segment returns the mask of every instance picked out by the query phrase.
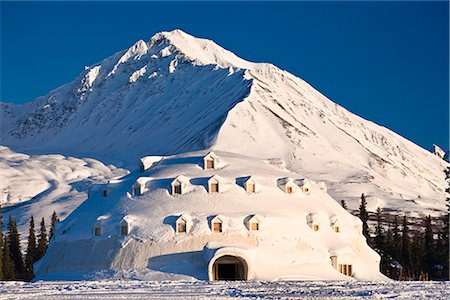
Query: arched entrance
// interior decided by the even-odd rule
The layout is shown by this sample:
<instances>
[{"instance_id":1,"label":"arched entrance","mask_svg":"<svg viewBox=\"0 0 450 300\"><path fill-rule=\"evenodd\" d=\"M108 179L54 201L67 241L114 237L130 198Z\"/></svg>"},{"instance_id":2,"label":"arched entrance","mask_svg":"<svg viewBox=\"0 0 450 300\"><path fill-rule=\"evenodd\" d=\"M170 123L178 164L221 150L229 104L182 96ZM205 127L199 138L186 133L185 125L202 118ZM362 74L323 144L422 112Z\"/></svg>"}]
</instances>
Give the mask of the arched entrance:
<instances>
[{"instance_id":1,"label":"arched entrance","mask_svg":"<svg viewBox=\"0 0 450 300\"><path fill-rule=\"evenodd\" d=\"M215 260L212 266L212 270L213 280L247 280L248 268L246 261L242 258L235 256L229 255L225 255L220 257Z\"/></svg>"}]
</instances>

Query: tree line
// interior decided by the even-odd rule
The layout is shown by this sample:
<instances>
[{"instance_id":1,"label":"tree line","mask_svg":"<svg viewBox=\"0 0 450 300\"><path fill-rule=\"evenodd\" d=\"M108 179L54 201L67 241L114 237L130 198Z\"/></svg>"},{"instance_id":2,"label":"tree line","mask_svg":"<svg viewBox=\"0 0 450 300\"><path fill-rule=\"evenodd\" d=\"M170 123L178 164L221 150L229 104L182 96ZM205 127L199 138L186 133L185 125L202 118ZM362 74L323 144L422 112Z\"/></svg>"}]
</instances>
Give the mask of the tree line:
<instances>
[{"instance_id":1,"label":"tree line","mask_svg":"<svg viewBox=\"0 0 450 300\"><path fill-rule=\"evenodd\" d=\"M48 242L54 234L55 223L59 220L55 211L52 213L50 227L48 235L44 217L41 219L39 232L36 237L34 218L32 215L30 219L28 239L25 254L22 253L20 239L20 233L18 232L17 225L11 214L9 216L6 233L3 233L3 223L0 205L0 280L23 280L28 281L34 278L35 276L33 268L34 263L43 257L48 247Z\"/></svg>"},{"instance_id":2,"label":"tree line","mask_svg":"<svg viewBox=\"0 0 450 300\"><path fill-rule=\"evenodd\" d=\"M447 186L447 214L434 219L429 215L414 222L406 216L400 218L387 212L383 212L381 208L378 208L375 214L375 225L371 229L368 222L369 220L369 213L367 209L366 195L362 194L359 208L358 215L362 222L362 233L366 238L368 243L381 257L380 268L382 273L393 279L400 280L449 280L449 227L450 205L450 188ZM449 171L447 168L446 173L447 182L450 182ZM346 209L346 202L342 200L341 205Z\"/></svg>"}]
</instances>

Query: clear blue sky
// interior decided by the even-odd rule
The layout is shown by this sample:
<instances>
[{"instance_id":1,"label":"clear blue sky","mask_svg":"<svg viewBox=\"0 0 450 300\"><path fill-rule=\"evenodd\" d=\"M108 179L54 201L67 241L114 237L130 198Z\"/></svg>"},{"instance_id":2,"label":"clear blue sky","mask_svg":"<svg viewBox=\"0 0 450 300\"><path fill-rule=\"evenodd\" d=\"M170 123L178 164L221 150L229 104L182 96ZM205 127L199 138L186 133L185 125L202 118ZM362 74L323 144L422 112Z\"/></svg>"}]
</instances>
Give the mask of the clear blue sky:
<instances>
[{"instance_id":1,"label":"clear blue sky","mask_svg":"<svg viewBox=\"0 0 450 300\"><path fill-rule=\"evenodd\" d=\"M139 39L148 40L155 32L179 28L195 36L209 38L247 60L261 62L270 62L304 79L331 99L358 115L387 127L429 150L434 142L447 150L449 146L449 9L447 1L437 2L229 2L225 3L209 2L164 2L64 2L1 3L1 102L25 103L71 80L81 72L84 66L92 64L130 46Z\"/></svg>"}]
</instances>

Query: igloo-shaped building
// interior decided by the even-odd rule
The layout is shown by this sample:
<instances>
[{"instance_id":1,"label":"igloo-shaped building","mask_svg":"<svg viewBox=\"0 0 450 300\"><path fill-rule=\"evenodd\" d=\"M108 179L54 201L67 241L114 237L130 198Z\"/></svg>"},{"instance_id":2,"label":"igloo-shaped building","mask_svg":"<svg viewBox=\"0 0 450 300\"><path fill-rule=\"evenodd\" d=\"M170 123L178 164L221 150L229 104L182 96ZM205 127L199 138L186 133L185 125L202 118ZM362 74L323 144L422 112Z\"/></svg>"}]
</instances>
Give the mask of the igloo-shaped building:
<instances>
[{"instance_id":1,"label":"igloo-shaped building","mask_svg":"<svg viewBox=\"0 0 450 300\"><path fill-rule=\"evenodd\" d=\"M53 238L46 255L37 270L40 279L50 274L96 270L140 270L153 274L152 279L183 279L192 278L210 280L307 280L357 279L368 280L386 279L379 271L380 256L368 246L362 232L361 221L341 207L327 192L323 184L277 167L269 162L245 156L214 151L214 159L221 162L222 168L214 168L214 173L202 167L206 152L197 152L168 157L134 177L129 175L109 186L110 191L107 201L100 192L91 194L88 199L67 218L58 224L58 232L65 232ZM145 178L146 192L138 195L129 192L139 177ZM128 225L133 224L132 229L118 232L117 228L124 225L124 216ZM101 219L101 235L92 230L98 226ZM219 184L218 192L212 192L211 184Z\"/></svg>"}]
</instances>

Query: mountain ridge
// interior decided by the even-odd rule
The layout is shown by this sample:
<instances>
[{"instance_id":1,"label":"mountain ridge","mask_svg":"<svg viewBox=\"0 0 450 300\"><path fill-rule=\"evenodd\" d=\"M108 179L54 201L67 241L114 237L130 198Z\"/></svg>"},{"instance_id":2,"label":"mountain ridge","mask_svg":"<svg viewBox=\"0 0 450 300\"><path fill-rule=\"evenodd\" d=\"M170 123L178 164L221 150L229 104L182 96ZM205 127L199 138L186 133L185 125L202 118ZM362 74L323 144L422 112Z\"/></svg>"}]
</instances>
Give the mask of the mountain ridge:
<instances>
[{"instance_id":1,"label":"mountain ridge","mask_svg":"<svg viewBox=\"0 0 450 300\"><path fill-rule=\"evenodd\" d=\"M146 155L169 155L212 148L223 151L234 152L261 158L283 158L288 168L316 179L326 181L332 194L336 199L355 200L364 192L369 195L369 204L393 207L413 212L423 207L434 213L445 209L444 177L439 175L447 163L432 154L388 129L355 115L327 98L301 79L271 64L247 62L209 40L195 38L179 30L155 34L147 43L140 39L131 47L87 68L75 80L24 106L9 106L1 111L6 129L2 125L1 140L6 146L24 150L37 149L73 155L89 155L101 160L132 168L139 157Z\"/></svg>"}]
</instances>

